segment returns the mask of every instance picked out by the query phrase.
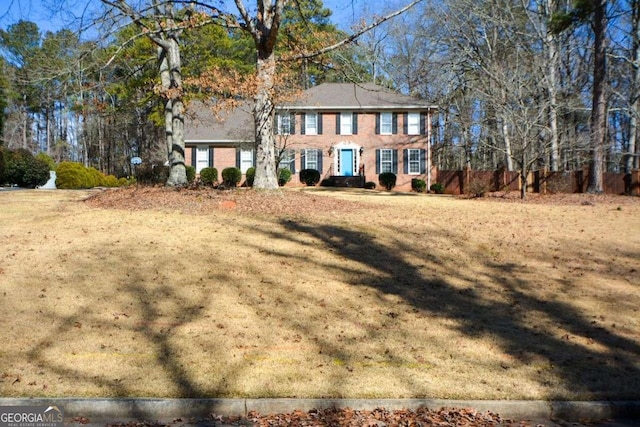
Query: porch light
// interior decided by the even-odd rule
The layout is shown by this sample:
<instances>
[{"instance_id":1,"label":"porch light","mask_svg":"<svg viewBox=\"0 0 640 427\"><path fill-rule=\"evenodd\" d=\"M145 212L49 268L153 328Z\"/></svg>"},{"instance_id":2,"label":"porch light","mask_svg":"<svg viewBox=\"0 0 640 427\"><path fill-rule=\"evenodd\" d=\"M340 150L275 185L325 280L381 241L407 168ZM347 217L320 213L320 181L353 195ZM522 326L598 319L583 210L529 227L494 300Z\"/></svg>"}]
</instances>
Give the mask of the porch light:
<instances>
[{"instance_id":1,"label":"porch light","mask_svg":"<svg viewBox=\"0 0 640 427\"><path fill-rule=\"evenodd\" d=\"M334 148L332 145L328 150L329 157L330 156L333 154Z\"/></svg>"},{"instance_id":2,"label":"porch light","mask_svg":"<svg viewBox=\"0 0 640 427\"><path fill-rule=\"evenodd\" d=\"M360 156L362 156L364 151L364 148L362 147L360 147L359 152Z\"/></svg>"}]
</instances>

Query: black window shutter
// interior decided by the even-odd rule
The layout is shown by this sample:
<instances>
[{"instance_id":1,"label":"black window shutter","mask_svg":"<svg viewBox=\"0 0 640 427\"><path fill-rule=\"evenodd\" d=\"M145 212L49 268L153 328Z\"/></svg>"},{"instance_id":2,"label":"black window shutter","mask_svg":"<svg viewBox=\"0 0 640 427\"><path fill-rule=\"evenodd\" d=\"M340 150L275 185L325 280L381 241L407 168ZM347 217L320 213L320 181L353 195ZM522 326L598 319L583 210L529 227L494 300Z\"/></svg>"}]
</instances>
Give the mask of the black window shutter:
<instances>
[{"instance_id":1,"label":"black window shutter","mask_svg":"<svg viewBox=\"0 0 640 427\"><path fill-rule=\"evenodd\" d=\"M406 112L404 113L403 114L403 134L408 134L408 113Z\"/></svg>"},{"instance_id":2,"label":"black window shutter","mask_svg":"<svg viewBox=\"0 0 640 427\"><path fill-rule=\"evenodd\" d=\"M396 113L392 113L392 134L397 134L398 132L398 114Z\"/></svg>"},{"instance_id":3,"label":"black window shutter","mask_svg":"<svg viewBox=\"0 0 640 427\"><path fill-rule=\"evenodd\" d=\"M196 158L197 152L197 146L193 146L192 148L191 146L191 166L196 167L197 157Z\"/></svg>"},{"instance_id":4,"label":"black window shutter","mask_svg":"<svg viewBox=\"0 0 640 427\"><path fill-rule=\"evenodd\" d=\"M340 135L340 113L336 113L336 134L339 135Z\"/></svg>"},{"instance_id":5,"label":"black window shutter","mask_svg":"<svg viewBox=\"0 0 640 427\"><path fill-rule=\"evenodd\" d=\"M379 135L380 133L380 129L381 113L376 113L375 133L375 134Z\"/></svg>"},{"instance_id":6,"label":"black window shutter","mask_svg":"<svg viewBox=\"0 0 640 427\"><path fill-rule=\"evenodd\" d=\"M296 116L294 113L290 115L290 134L293 135L295 134L296 128Z\"/></svg>"},{"instance_id":7,"label":"black window shutter","mask_svg":"<svg viewBox=\"0 0 640 427\"><path fill-rule=\"evenodd\" d=\"M376 149L376 174L380 174L380 163L381 153L380 149Z\"/></svg>"},{"instance_id":8,"label":"black window shutter","mask_svg":"<svg viewBox=\"0 0 640 427\"><path fill-rule=\"evenodd\" d=\"M317 152L317 169L320 173L322 176L323 170L323 151L322 149L318 149Z\"/></svg>"},{"instance_id":9,"label":"black window shutter","mask_svg":"<svg viewBox=\"0 0 640 427\"><path fill-rule=\"evenodd\" d=\"M421 135L425 135L427 134L426 129L426 118L427 113L423 112L421 112L420 115L420 133Z\"/></svg>"},{"instance_id":10,"label":"black window shutter","mask_svg":"<svg viewBox=\"0 0 640 427\"><path fill-rule=\"evenodd\" d=\"M352 116L352 132L355 136L356 135L358 134L358 113L356 113L354 112Z\"/></svg>"},{"instance_id":11,"label":"black window shutter","mask_svg":"<svg viewBox=\"0 0 640 427\"><path fill-rule=\"evenodd\" d=\"M409 170L409 160L408 149L404 149L403 152L403 170L404 174L408 174Z\"/></svg>"},{"instance_id":12,"label":"black window shutter","mask_svg":"<svg viewBox=\"0 0 640 427\"><path fill-rule=\"evenodd\" d=\"M300 118L301 116L301 126L300 133L301 135L305 135L306 133L306 113L301 113Z\"/></svg>"},{"instance_id":13,"label":"black window shutter","mask_svg":"<svg viewBox=\"0 0 640 427\"><path fill-rule=\"evenodd\" d=\"M237 168L241 168L241 152L239 148L237 149L236 150L236 166Z\"/></svg>"},{"instance_id":14,"label":"black window shutter","mask_svg":"<svg viewBox=\"0 0 640 427\"><path fill-rule=\"evenodd\" d=\"M318 135L321 135L322 133L322 115L321 113L317 113L317 131Z\"/></svg>"},{"instance_id":15,"label":"black window shutter","mask_svg":"<svg viewBox=\"0 0 640 427\"><path fill-rule=\"evenodd\" d=\"M425 149L421 149L420 152L420 169L422 174L423 174L427 173L426 166L426 151Z\"/></svg>"},{"instance_id":16,"label":"black window shutter","mask_svg":"<svg viewBox=\"0 0 640 427\"><path fill-rule=\"evenodd\" d=\"M274 120L273 124L275 132L273 132L277 135L280 134L279 123L280 120L279 119L280 115L277 113L275 114L274 115Z\"/></svg>"},{"instance_id":17,"label":"black window shutter","mask_svg":"<svg viewBox=\"0 0 640 427\"><path fill-rule=\"evenodd\" d=\"M213 167L214 161L214 148L211 146L209 146L209 156L208 167Z\"/></svg>"},{"instance_id":18,"label":"black window shutter","mask_svg":"<svg viewBox=\"0 0 640 427\"><path fill-rule=\"evenodd\" d=\"M302 149L301 152L301 170L307 169L306 160L306 153L307 149Z\"/></svg>"},{"instance_id":19,"label":"black window shutter","mask_svg":"<svg viewBox=\"0 0 640 427\"><path fill-rule=\"evenodd\" d=\"M395 149L392 151L393 161L392 172L395 174L399 173L398 172L398 151L399 150Z\"/></svg>"}]
</instances>

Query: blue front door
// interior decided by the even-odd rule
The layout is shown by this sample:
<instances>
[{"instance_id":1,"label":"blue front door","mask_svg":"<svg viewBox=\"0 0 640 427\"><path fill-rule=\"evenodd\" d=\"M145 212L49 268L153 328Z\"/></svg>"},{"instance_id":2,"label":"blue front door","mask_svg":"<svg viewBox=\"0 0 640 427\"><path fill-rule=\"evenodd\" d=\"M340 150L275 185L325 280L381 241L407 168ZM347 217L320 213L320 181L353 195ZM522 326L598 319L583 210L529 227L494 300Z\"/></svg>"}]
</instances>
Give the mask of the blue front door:
<instances>
[{"instance_id":1,"label":"blue front door","mask_svg":"<svg viewBox=\"0 0 640 427\"><path fill-rule=\"evenodd\" d=\"M354 157L353 150L349 149L344 149L340 151L341 176L354 176Z\"/></svg>"}]
</instances>

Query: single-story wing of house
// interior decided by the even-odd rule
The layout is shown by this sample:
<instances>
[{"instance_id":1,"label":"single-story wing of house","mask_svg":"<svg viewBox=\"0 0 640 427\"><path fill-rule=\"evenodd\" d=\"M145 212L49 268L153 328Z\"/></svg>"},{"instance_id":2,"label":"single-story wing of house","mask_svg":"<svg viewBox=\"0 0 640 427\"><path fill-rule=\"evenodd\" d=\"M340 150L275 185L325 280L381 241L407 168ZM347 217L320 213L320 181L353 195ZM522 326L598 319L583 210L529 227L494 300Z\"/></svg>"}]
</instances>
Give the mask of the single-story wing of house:
<instances>
[{"instance_id":1,"label":"single-story wing of house","mask_svg":"<svg viewBox=\"0 0 640 427\"><path fill-rule=\"evenodd\" d=\"M304 169L317 169L322 179L330 180L334 185L360 187L369 181L378 182L379 174L392 171L397 177L396 190L411 190L411 179L420 178L431 184L431 118L438 108L420 99L400 94L372 84L336 83L325 83L306 90L296 101L276 107L275 126L277 146L285 148L278 167L290 169L294 177L288 185L302 185L297 174ZM220 170L232 166L240 168L243 174L255 164L255 132L249 104L215 115L209 108L200 103L190 103L185 125L186 162L199 172L205 167L214 167Z\"/></svg>"}]
</instances>

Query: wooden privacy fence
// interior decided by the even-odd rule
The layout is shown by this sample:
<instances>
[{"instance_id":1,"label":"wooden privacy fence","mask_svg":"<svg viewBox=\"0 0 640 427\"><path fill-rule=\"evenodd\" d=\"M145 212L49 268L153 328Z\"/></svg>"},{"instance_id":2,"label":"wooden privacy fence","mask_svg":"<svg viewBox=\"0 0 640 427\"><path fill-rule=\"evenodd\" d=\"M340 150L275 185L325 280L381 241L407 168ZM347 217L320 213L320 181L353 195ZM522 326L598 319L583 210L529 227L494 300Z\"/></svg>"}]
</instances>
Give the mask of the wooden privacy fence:
<instances>
[{"instance_id":1,"label":"wooden privacy fence","mask_svg":"<svg viewBox=\"0 0 640 427\"><path fill-rule=\"evenodd\" d=\"M487 192L506 191L519 191L521 187L521 181L518 173L504 170L490 171L467 170L437 170L436 175L436 181L444 185L446 194L478 194ZM535 171L528 175L526 184L528 192L534 192L546 194L563 193L583 193L587 191L588 175L588 170L577 170L579 171L555 172ZM627 194L640 196L640 170L635 170L629 175L622 173L604 173L603 180L604 192L608 194Z\"/></svg>"}]
</instances>

